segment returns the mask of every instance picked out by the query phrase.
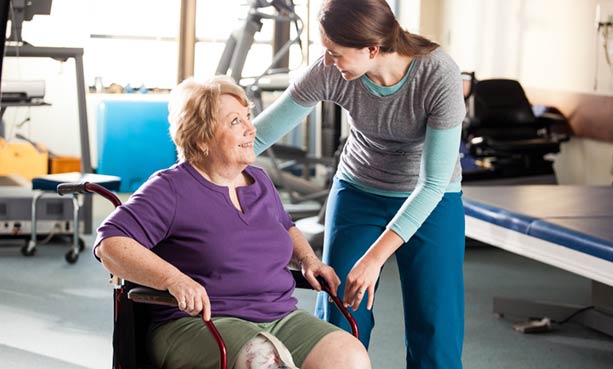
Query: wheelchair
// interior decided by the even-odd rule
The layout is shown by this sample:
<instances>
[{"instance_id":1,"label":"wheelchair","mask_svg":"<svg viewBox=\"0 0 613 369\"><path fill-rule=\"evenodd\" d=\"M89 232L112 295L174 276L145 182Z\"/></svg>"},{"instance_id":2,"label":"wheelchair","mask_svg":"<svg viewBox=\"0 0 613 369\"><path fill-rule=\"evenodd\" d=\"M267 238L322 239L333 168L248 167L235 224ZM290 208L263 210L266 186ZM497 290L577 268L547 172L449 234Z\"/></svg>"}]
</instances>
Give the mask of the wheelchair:
<instances>
[{"instance_id":1,"label":"wheelchair","mask_svg":"<svg viewBox=\"0 0 613 369\"><path fill-rule=\"evenodd\" d=\"M111 275L111 282L114 288L113 298L114 308L113 343L113 369L155 369L148 358L146 343L146 335L149 325L147 304L155 304L171 306L178 306L177 300L167 291L161 291L141 286ZM94 183L83 182L81 183L62 183L57 186L57 191L59 195L94 193L102 196L108 200L117 208L122 203L115 194L104 187ZM337 296L333 296L329 287L323 278L318 277L318 281L347 320L355 337L359 336L357 324L348 310ZM216 328L212 320L202 320L215 339L219 350L219 369L227 369L227 352L223 338ZM313 289L299 270L290 270L296 282L296 288Z\"/></svg>"},{"instance_id":2,"label":"wheelchair","mask_svg":"<svg viewBox=\"0 0 613 369\"><path fill-rule=\"evenodd\" d=\"M481 169L499 177L513 177L526 175L553 174L552 162L548 156L559 152L561 143L569 139L570 127L567 119L556 107L531 105L519 81L508 79L476 79L474 72L464 72L464 95L467 106L467 114L463 122L462 139L466 154L470 155Z\"/></svg>"}]
</instances>

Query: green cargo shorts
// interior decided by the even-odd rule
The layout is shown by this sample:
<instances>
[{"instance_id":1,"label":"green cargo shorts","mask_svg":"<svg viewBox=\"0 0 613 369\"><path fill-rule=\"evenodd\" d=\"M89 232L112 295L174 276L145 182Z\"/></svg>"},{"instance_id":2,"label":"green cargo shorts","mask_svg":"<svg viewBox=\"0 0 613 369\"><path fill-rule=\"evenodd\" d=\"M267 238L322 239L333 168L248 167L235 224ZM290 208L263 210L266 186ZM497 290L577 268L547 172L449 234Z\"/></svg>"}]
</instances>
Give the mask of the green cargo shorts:
<instances>
[{"instance_id":1,"label":"green cargo shorts","mask_svg":"<svg viewBox=\"0 0 613 369\"><path fill-rule=\"evenodd\" d=\"M228 359L228 369L233 368L238 354L243 346L260 332L265 331L277 337L289 349L296 365L300 367L311 350L323 337L339 328L302 310L296 310L285 317L271 322L255 323L242 319L230 317L217 317L212 319L226 344ZM153 362L157 367L167 369L183 368L214 369L219 368L219 353L217 344L200 317L187 317L175 320L152 329L149 336L149 346L150 356Z\"/></svg>"}]
</instances>

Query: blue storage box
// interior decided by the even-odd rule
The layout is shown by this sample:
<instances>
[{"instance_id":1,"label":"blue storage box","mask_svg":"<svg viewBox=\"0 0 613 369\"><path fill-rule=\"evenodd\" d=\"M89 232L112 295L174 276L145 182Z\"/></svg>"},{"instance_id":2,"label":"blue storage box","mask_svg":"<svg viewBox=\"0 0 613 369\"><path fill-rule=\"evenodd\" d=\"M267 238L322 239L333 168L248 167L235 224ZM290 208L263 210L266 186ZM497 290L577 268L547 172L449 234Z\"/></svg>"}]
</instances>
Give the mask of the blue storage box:
<instances>
[{"instance_id":1,"label":"blue storage box","mask_svg":"<svg viewBox=\"0 0 613 369\"><path fill-rule=\"evenodd\" d=\"M168 131L168 101L134 100L102 100L97 107L97 138L98 160L97 173L117 176L121 178L120 192L133 192L154 173L158 170L167 168L175 163L177 157L176 150Z\"/></svg>"}]
</instances>

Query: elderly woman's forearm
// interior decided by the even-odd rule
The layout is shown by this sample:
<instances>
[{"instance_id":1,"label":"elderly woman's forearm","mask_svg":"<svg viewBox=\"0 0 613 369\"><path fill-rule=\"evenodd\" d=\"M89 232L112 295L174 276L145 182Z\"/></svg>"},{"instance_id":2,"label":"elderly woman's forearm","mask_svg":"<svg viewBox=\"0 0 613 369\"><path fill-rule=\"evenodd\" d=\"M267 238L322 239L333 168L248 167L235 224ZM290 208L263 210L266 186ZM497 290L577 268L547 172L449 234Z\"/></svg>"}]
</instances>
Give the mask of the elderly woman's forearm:
<instances>
[{"instance_id":1,"label":"elderly woman's forearm","mask_svg":"<svg viewBox=\"0 0 613 369\"><path fill-rule=\"evenodd\" d=\"M114 275L138 284L153 288L160 290L166 290L174 279L178 278L181 273L178 269L132 239L127 237L109 237L101 242L101 243L96 249L96 254L100 259L105 268Z\"/></svg>"},{"instance_id":2,"label":"elderly woman's forearm","mask_svg":"<svg viewBox=\"0 0 613 369\"><path fill-rule=\"evenodd\" d=\"M303 260L307 258L312 257L318 259L310 244L308 242L300 230L296 227L293 227L288 230L293 243L293 260L298 264L302 264Z\"/></svg>"}]
</instances>

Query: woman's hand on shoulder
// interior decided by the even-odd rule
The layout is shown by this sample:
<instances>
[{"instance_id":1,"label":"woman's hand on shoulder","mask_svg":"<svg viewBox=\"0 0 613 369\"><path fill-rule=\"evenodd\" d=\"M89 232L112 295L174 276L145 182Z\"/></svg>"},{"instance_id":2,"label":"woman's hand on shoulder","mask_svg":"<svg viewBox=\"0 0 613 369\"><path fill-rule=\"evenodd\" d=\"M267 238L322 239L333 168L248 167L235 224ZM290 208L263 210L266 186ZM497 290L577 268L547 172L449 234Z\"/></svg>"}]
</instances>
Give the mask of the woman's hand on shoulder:
<instances>
[{"instance_id":1,"label":"woman's hand on shoulder","mask_svg":"<svg viewBox=\"0 0 613 369\"><path fill-rule=\"evenodd\" d=\"M301 260L301 267L302 273L307 280L316 291L321 291L322 287L315 277L321 276L327 283L330 288L332 295L336 296L338 287L339 287L341 282L333 268L325 264L315 255L309 255Z\"/></svg>"},{"instance_id":2,"label":"woman's hand on shoulder","mask_svg":"<svg viewBox=\"0 0 613 369\"><path fill-rule=\"evenodd\" d=\"M169 281L168 288L169 293L174 296L178 303L179 310L184 311L192 316L195 316L202 313L205 320L210 320L211 316L211 307L208 295L205 288L200 284L185 274L181 274Z\"/></svg>"}]
</instances>

